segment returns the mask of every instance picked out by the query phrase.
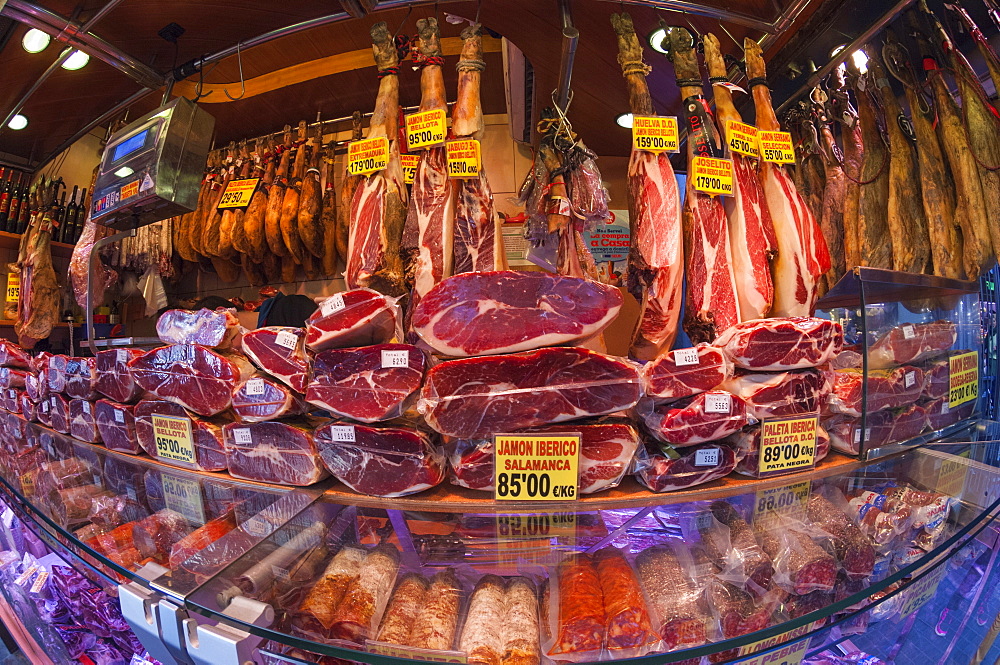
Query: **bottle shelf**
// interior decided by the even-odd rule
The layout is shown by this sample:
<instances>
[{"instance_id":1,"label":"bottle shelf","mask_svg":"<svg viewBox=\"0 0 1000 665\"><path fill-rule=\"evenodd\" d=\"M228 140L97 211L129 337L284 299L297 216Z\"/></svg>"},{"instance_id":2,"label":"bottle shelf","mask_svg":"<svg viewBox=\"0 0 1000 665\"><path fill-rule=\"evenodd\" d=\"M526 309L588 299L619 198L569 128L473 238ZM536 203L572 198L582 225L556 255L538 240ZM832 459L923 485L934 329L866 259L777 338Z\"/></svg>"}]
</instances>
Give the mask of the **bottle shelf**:
<instances>
[{"instance_id":1,"label":"bottle shelf","mask_svg":"<svg viewBox=\"0 0 1000 665\"><path fill-rule=\"evenodd\" d=\"M0 231L0 249L6 249L17 250L20 245L21 235L18 234ZM72 254L75 245L71 244L56 242L51 242L52 254L54 258L64 258L68 259Z\"/></svg>"}]
</instances>

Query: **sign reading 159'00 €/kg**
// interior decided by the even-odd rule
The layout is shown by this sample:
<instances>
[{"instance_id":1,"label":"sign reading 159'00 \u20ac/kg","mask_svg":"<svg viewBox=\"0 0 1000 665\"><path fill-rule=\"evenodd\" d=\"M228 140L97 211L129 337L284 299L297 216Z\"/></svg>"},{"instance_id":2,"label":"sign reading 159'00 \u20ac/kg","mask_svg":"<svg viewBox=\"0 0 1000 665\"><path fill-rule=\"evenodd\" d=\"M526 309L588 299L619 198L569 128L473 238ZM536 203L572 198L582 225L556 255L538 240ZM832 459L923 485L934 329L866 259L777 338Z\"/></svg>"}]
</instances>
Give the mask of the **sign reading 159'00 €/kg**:
<instances>
[{"instance_id":1,"label":"sign reading 159'00 \u20ac/kg","mask_svg":"<svg viewBox=\"0 0 1000 665\"><path fill-rule=\"evenodd\" d=\"M579 474L579 456L581 437L580 433L546 433L542 434L494 434L495 468L495 499L499 501L556 501L576 499Z\"/></svg>"}]
</instances>

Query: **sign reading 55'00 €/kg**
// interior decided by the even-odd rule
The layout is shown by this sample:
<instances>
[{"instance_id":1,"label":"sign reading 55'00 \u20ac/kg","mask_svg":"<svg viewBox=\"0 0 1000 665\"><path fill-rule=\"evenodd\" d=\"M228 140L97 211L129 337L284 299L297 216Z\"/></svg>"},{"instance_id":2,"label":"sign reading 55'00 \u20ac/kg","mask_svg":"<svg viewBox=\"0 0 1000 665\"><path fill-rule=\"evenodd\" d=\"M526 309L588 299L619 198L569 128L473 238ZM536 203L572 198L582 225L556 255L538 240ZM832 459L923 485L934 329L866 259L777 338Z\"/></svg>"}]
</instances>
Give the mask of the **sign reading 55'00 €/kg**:
<instances>
[{"instance_id":1,"label":"sign reading 55'00 \u20ac/kg","mask_svg":"<svg viewBox=\"0 0 1000 665\"><path fill-rule=\"evenodd\" d=\"M579 473L579 454L581 437L579 433L547 433L543 434L494 434L495 468L495 499L499 501L551 501L572 500L576 498Z\"/></svg>"}]
</instances>

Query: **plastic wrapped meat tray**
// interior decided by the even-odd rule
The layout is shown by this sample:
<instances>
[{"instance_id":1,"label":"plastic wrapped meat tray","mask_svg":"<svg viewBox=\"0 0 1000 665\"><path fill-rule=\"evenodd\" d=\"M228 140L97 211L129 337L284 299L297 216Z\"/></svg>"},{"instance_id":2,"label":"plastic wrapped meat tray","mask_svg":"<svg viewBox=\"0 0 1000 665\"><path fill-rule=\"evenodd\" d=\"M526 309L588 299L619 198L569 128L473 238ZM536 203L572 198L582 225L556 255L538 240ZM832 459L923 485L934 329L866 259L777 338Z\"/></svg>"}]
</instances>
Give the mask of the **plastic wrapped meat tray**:
<instances>
[{"instance_id":1,"label":"plastic wrapped meat tray","mask_svg":"<svg viewBox=\"0 0 1000 665\"><path fill-rule=\"evenodd\" d=\"M66 355L56 354L47 357L46 376L50 393L63 393L65 389L67 374L66 376L67 364L69 359Z\"/></svg>"},{"instance_id":2,"label":"plastic wrapped meat tray","mask_svg":"<svg viewBox=\"0 0 1000 665\"><path fill-rule=\"evenodd\" d=\"M15 343L5 339L0 339L0 366L22 369L28 369L30 366L30 355Z\"/></svg>"},{"instance_id":3,"label":"plastic wrapped meat tray","mask_svg":"<svg viewBox=\"0 0 1000 665\"><path fill-rule=\"evenodd\" d=\"M639 576L658 623L658 632L666 649L670 651L698 646L708 641L707 631L710 619L699 601L703 590L696 586L680 558L679 553L668 547L652 547L639 553L636 560Z\"/></svg>"},{"instance_id":4,"label":"plastic wrapped meat tray","mask_svg":"<svg viewBox=\"0 0 1000 665\"><path fill-rule=\"evenodd\" d=\"M819 412L826 402L830 391L830 385L826 374L814 369L801 370L773 373L749 372L744 370L737 371L736 375L722 383L719 388L732 393L746 402L748 414L758 420L786 416L792 416Z\"/></svg>"},{"instance_id":5,"label":"plastic wrapped meat tray","mask_svg":"<svg viewBox=\"0 0 1000 665\"><path fill-rule=\"evenodd\" d=\"M26 370L14 369L7 367L0 367L0 389L19 388L24 388L29 372Z\"/></svg>"},{"instance_id":6,"label":"plastic wrapped meat tray","mask_svg":"<svg viewBox=\"0 0 1000 665\"><path fill-rule=\"evenodd\" d=\"M834 555L849 579L858 580L868 577L872 573L875 563L875 550L871 541L847 515L821 494L813 493L809 498L807 506L808 517L812 524L829 534L828 549Z\"/></svg>"},{"instance_id":7,"label":"plastic wrapped meat tray","mask_svg":"<svg viewBox=\"0 0 1000 665\"><path fill-rule=\"evenodd\" d=\"M916 402L923 388L924 374L919 367L905 366L891 370L870 372L867 384L867 408L870 413L886 409L902 407ZM844 370L831 373L831 391L828 401L828 409L832 412L859 417L865 406L863 400L864 374L858 371Z\"/></svg>"},{"instance_id":8,"label":"plastic wrapped meat tray","mask_svg":"<svg viewBox=\"0 0 1000 665\"><path fill-rule=\"evenodd\" d=\"M303 393L309 380L310 358L305 349L305 330L300 328L286 327L264 327L245 333L242 339L242 347L245 354L258 368L276 378L298 393Z\"/></svg>"},{"instance_id":9,"label":"plastic wrapped meat tray","mask_svg":"<svg viewBox=\"0 0 1000 665\"><path fill-rule=\"evenodd\" d=\"M736 449L739 460L735 469L737 473L755 478L761 475L759 471L760 439L761 427L751 427L737 433L728 438L727 442ZM819 424L816 430L815 463L817 464L827 456L831 447L831 435ZM775 475L781 475L775 472L771 472Z\"/></svg>"},{"instance_id":10,"label":"plastic wrapped meat tray","mask_svg":"<svg viewBox=\"0 0 1000 665\"><path fill-rule=\"evenodd\" d=\"M957 339L957 328L955 324L947 321L939 321L930 323L906 324L897 325L882 335L872 346L869 352L869 369L882 369L915 362L943 353L952 347Z\"/></svg>"},{"instance_id":11,"label":"plastic wrapped meat tray","mask_svg":"<svg viewBox=\"0 0 1000 665\"><path fill-rule=\"evenodd\" d=\"M303 400L288 387L276 381L260 376L254 376L239 385L233 395L233 410L239 419L245 422L262 422L290 416L303 415L308 409Z\"/></svg>"},{"instance_id":12,"label":"plastic wrapped meat tray","mask_svg":"<svg viewBox=\"0 0 1000 665\"><path fill-rule=\"evenodd\" d=\"M612 413L632 408L639 399L641 386L636 366L628 361L576 347L544 348L535 352L453 360L440 363L428 372L418 405L428 424L440 433L454 437L485 437L497 432L511 431Z\"/></svg>"},{"instance_id":13,"label":"plastic wrapped meat tray","mask_svg":"<svg viewBox=\"0 0 1000 665\"><path fill-rule=\"evenodd\" d=\"M135 405L121 404L102 399L97 401L94 408L96 422L103 444L110 450L132 454L140 454L144 451L138 442L134 417Z\"/></svg>"},{"instance_id":14,"label":"plastic wrapped meat tray","mask_svg":"<svg viewBox=\"0 0 1000 665\"><path fill-rule=\"evenodd\" d=\"M643 383L644 395L656 401L671 401L716 388L733 375L733 365L721 350L707 344L700 344L695 347L669 351L644 365L640 373Z\"/></svg>"},{"instance_id":15,"label":"plastic wrapped meat tray","mask_svg":"<svg viewBox=\"0 0 1000 665\"><path fill-rule=\"evenodd\" d=\"M320 481L328 475L321 461L314 436L315 422L303 420L286 422L230 423L224 427L225 445L229 471L234 477L286 485L305 486Z\"/></svg>"},{"instance_id":16,"label":"plastic wrapped meat tray","mask_svg":"<svg viewBox=\"0 0 1000 665\"><path fill-rule=\"evenodd\" d=\"M832 447L839 452L850 455L859 455L862 441L866 442L868 448L874 448L911 439L919 435L928 425L928 413L924 406L914 404L895 410L886 410L868 414L865 430L862 431L860 417L837 414L822 419L821 425L830 435Z\"/></svg>"},{"instance_id":17,"label":"plastic wrapped meat tray","mask_svg":"<svg viewBox=\"0 0 1000 665\"><path fill-rule=\"evenodd\" d=\"M779 371L817 367L833 359L843 348L843 330L840 324L825 319L808 317L781 317L744 321L724 331L712 344L721 348L737 367L757 371Z\"/></svg>"},{"instance_id":18,"label":"plastic wrapped meat tray","mask_svg":"<svg viewBox=\"0 0 1000 665\"><path fill-rule=\"evenodd\" d=\"M389 342L395 336L399 317L397 300L370 289L360 288L336 294L324 300L306 322L306 346L316 352L334 348L343 348L367 346Z\"/></svg>"},{"instance_id":19,"label":"plastic wrapped meat tray","mask_svg":"<svg viewBox=\"0 0 1000 665\"><path fill-rule=\"evenodd\" d=\"M142 400L134 409L136 436L140 446L151 456L171 465L203 471L222 471L226 469L226 453L222 436L222 422L193 417L181 407L173 403L157 400ZM157 449L152 421L154 415L178 417L190 419L194 452L194 461L190 463L160 457L157 453Z\"/></svg>"},{"instance_id":20,"label":"plastic wrapped meat tray","mask_svg":"<svg viewBox=\"0 0 1000 665\"><path fill-rule=\"evenodd\" d=\"M725 476L733 471L737 464L737 455L731 447L718 443L704 443L674 450L668 446L660 447L648 442L638 448L634 473L636 479L653 492L661 492L683 489L706 483Z\"/></svg>"},{"instance_id":21,"label":"plastic wrapped meat tray","mask_svg":"<svg viewBox=\"0 0 1000 665\"><path fill-rule=\"evenodd\" d=\"M98 352L95 357L97 376L96 388L98 392L112 400L121 403L130 403L138 400L143 395L144 391L135 381L128 367L128 362L144 354L142 349L127 348L125 349L109 349Z\"/></svg>"},{"instance_id":22,"label":"plastic wrapped meat tray","mask_svg":"<svg viewBox=\"0 0 1000 665\"><path fill-rule=\"evenodd\" d=\"M368 426L336 421L316 429L316 442L324 465L336 478L355 491L372 496L395 497L416 493L440 484L445 479L446 461L437 436L407 424L376 426Z\"/></svg>"},{"instance_id":23,"label":"plastic wrapped meat tray","mask_svg":"<svg viewBox=\"0 0 1000 665\"><path fill-rule=\"evenodd\" d=\"M815 591L828 591L833 590L837 574L837 561L813 540L813 536L822 537L823 533L801 522L787 518L781 518L768 529L758 531L758 539L762 548L771 559L775 569L773 579L776 585L789 593L800 596Z\"/></svg>"},{"instance_id":24,"label":"plastic wrapped meat tray","mask_svg":"<svg viewBox=\"0 0 1000 665\"><path fill-rule=\"evenodd\" d=\"M75 438L86 442L95 443L101 442L101 435L97 426L95 415L95 406L93 402L83 399L73 399L69 401L70 435Z\"/></svg>"},{"instance_id":25,"label":"plastic wrapped meat tray","mask_svg":"<svg viewBox=\"0 0 1000 665\"><path fill-rule=\"evenodd\" d=\"M157 321L156 329L158 337L166 344L195 344L211 348L229 348L240 331L240 325L234 309L222 308L215 310L203 308L196 311L177 309L165 311Z\"/></svg>"},{"instance_id":26,"label":"plastic wrapped meat tray","mask_svg":"<svg viewBox=\"0 0 1000 665\"><path fill-rule=\"evenodd\" d=\"M929 428L936 431L946 428L972 416L975 412L977 404L975 400L970 401L955 407L950 407L949 397L945 397L928 402L924 405Z\"/></svg>"},{"instance_id":27,"label":"plastic wrapped meat tray","mask_svg":"<svg viewBox=\"0 0 1000 665\"><path fill-rule=\"evenodd\" d=\"M48 399L50 426L56 431L65 434L69 434L70 429L69 406L68 400L61 394L51 394Z\"/></svg>"},{"instance_id":28,"label":"plastic wrapped meat tray","mask_svg":"<svg viewBox=\"0 0 1000 665\"><path fill-rule=\"evenodd\" d=\"M206 347L195 345L177 344L157 348L129 361L129 369L139 386L163 400L173 402L202 416L213 416L230 407L232 394L237 385L248 378L253 373L253 366L242 356L235 354L223 355Z\"/></svg>"},{"instance_id":29,"label":"plastic wrapped meat tray","mask_svg":"<svg viewBox=\"0 0 1000 665\"><path fill-rule=\"evenodd\" d=\"M642 399L636 408L636 414L641 417L646 429L657 439L678 447L719 440L736 432L748 424L747 405L741 398L724 391L712 390L666 404L653 404L649 399Z\"/></svg>"},{"instance_id":30,"label":"plastic wrapped meat tray","mask_svg":"<svg viewBox=\"0 0 1000 665\"><path fill-rule=\"evenodd\" d=\"M68 357L66 368L66 379L65 392L69 398L91 400L97 397L97 381L96 362L95 358Z\"/></svg>"},{"instance_id":31,"label":"plastic wrapped meat tray","mask_svg":"<svg viewBox=\"0 0 1000 665\"><path fill-rule=\"evenodd\" d=\"M25 420L32 421L37 420L37 406L26 393L21 393L19 397L20 411Z\"/></svg>"}]
</instances>

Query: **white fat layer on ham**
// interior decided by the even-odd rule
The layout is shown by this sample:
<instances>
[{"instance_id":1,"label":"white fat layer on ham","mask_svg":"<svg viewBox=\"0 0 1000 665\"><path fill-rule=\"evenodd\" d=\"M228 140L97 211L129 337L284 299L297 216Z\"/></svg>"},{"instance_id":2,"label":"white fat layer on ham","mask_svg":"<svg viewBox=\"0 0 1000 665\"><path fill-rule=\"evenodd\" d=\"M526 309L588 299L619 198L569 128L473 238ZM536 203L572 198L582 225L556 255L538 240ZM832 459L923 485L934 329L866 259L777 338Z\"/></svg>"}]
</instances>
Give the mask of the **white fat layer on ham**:
<instances>
[{"instance_id":1,"label":"white fat layer on ham","mask_svg":"<svg viewBox=\"0 0 1000 665\"><path fill-rule=\"evenodd\" d=\"M769 256L774 249L770 215L765 205L764 195L756 172L748 158L734 153L732 157L734 170L733 196L726 198L724 202L729 224L729 235L733 270L741 320L757 319L766 317L773 304L774 293Z\"/></svg>"},{"instance_id":2,"label":"white fat layer on ham","mask_svg":"<svg viewBox=\"0 0 1000 665\"><path fill-rule=\"evenodd\" d=\"M458 186L458 200L456 210L454 232L455 237L453 274L472 271L489 271L498 268L495 253L496 246L493 195L485 174L481 172L477 178L462 179Z\"/></svg>"},{"instance_id":3,"label":"white fat layer on ham","mask_svg":"<svg viewBox=\"0 0 1000 665\"><path fill-rule=\"evenodd\" d=\"M816 296L815 276L811 273L809 254L815 251L815 247L810 247L809 239L813 237L812 228L814 223L810 212L784 168L774 164L762 163L762 182L778 245L778 253L774 262L774 304L770 316L809 316Z\"/></svg>"},{"instance_id":4,"label":"white fat layer on ham","mask_svg":"<svg viewBox=\"0 0 1000 665\"><path fill-rule=\"evenodd\" d=\"M448 177L445 147L441 146L425 150L418 166L413 187L413 194L418 230L418 253L415 270L414 293L416 298L422 297L437 283L452 274L455 213L455 185Z\"/></svg>"}]
</instances>

